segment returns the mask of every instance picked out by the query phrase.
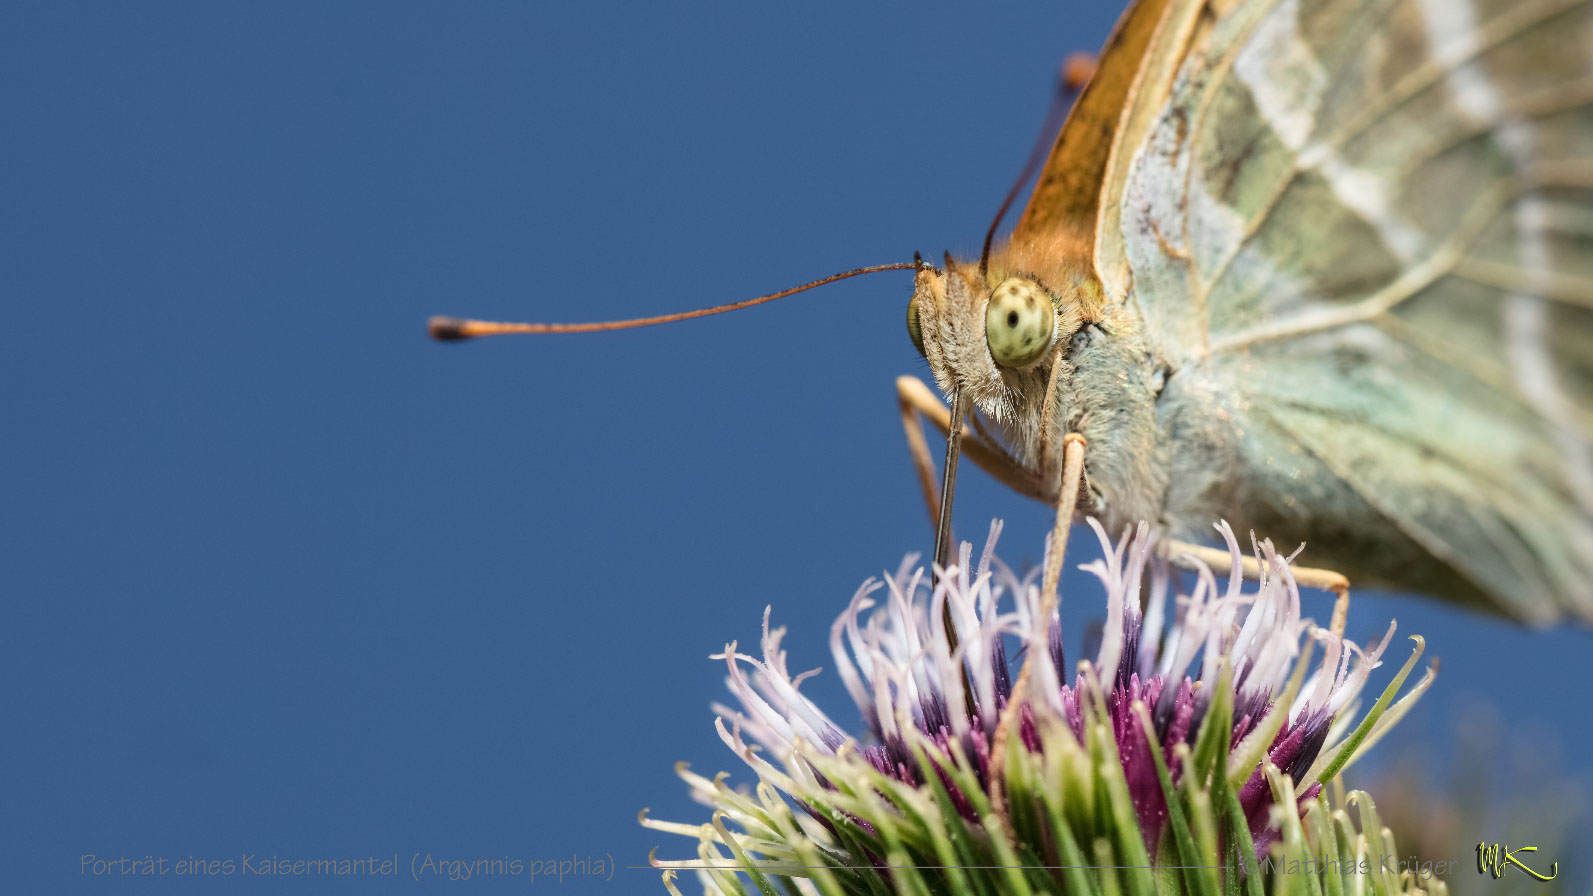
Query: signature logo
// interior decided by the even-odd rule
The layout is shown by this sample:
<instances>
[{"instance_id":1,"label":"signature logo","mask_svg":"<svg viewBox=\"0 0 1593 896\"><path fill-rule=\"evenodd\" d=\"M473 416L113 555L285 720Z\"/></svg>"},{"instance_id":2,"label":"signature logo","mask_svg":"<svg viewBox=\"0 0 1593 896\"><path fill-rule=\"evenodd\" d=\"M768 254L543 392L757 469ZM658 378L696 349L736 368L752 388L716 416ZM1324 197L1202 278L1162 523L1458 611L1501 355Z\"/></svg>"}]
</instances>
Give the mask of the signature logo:
<instances>
[{"instance_id":1,"label":"signature logo","mask_svg":"<svg viewBox=\"0 0 1593 896\"><path fill-rule=\"evenodd\" d=\"M1520 853L1537 852L1537 846L1522 846L1511 849L1508 845L1496 844L1490 845L1479 842L1476 848L1478 870L1480 874L1491 874L1494 879L1501 878L1511 865L1518 867L1527 874L1540 881L1549 881L1555 879L1558 873L1558 863L1552 861L1547 876L1532 869L1516 856Z\"/></svg>"}]
</instances>

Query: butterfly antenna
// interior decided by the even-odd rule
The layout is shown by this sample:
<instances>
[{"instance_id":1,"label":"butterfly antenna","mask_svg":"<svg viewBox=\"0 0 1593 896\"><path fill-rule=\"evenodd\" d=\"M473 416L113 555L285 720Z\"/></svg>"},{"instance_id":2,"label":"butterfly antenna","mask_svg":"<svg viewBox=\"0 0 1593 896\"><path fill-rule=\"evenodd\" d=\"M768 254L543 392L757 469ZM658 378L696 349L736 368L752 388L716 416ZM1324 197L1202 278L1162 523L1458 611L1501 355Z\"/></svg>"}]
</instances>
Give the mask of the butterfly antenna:
<instances>
[{"instance_id":1,"label":"butterfly antenna","mask_svg":"<svg viewBox=\"0 0 1593 896\"><path fill-rule=\"evenodd\" d=\"M1066 59L1056 85L1056 91L1041 131L1021 172L1007 193L985 236L979 266L980 279L984 279L988 270L988 262L994 238L1004 217L1045 159L1061 128L1067 111L1095 71L1095 59L1088 54L1075 52Z\"/></svg>"},{"instance_id":2,"label":"butterfly antenna","mask_svg":"<svg viewBox=\"0 0 1593 896\"><path fill-rule=\"evenodd\" d=\"M859 268L840 273L764 296L713 307L643 318L585 323L516 323L494 322L436 316L427 321L430 336L440 341L458 341L491 335L599 332L649 326L730 312L768 302L855 276L887 271L916 269L917 263L893 263Z\"/></svg>"}]
</instances>

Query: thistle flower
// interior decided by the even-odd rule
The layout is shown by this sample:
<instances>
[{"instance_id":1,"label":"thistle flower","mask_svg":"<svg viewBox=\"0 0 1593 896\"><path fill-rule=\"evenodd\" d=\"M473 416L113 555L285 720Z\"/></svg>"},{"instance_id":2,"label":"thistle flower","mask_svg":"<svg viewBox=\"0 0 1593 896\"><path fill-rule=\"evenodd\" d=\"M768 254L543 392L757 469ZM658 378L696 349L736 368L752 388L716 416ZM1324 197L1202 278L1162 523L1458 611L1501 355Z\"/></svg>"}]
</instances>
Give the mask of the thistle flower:
<instances>
[{"instance_id":1,"label":"thistle flower","mask_svg":"<svg viewBox=\"0 0 1593 896\"><path fill-rule=\"evenodd\" d=\"M764 893L999 892L1260 893L1262 878L1274 877L1270 892L1336 892L1344 882L1378 893L1434 891L1430 875L1404 867L1364 793L1342 794L1331 809L1321 791L1410 708L1434 672L1393 702L1422 652L1422 640L1369 711L1357 719L1359 697L1396 631L1363 648L1303 617L1290 562L1266 542L1252 543L1260 582L1245 582L1240 545L1222 523L1232 565L1225 587L1202 566L1189 593L1166 600L1175 580L1146 526L1114 543L1092 519L1105 556L1085 566L1106 591L1106 617L1098 638L1069 677L1058 614L1043 619L1034 573L1021 580L994 557L998 521L976 565L969 544L933 586L910 555L892 577L863 583L829 633L838 675L862 713L867 735L854 738L798 690L809 673L791 675L778 629L765 611L760 660L729 644L721 655L738 708L716 705L718 734L759 776L750 794L678 768L698 799L717 810L707 826L642 819L644 824L699 840L698 861L658 861L672 892L674 871L694 869L707 892L746 893L740 873ZM1017 688L1008 651L1028 665L1026 690Z\"/></svg>"}]
</instances>

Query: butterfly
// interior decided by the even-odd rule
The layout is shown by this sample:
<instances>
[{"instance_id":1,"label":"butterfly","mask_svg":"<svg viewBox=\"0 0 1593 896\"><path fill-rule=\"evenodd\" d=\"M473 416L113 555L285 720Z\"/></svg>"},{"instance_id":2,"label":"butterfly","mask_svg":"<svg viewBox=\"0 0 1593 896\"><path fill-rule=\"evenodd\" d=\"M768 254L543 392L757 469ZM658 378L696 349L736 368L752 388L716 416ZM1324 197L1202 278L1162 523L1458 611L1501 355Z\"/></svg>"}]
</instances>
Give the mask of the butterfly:
<instances>
[{"instance_id":1,"label":"butterfly","mask_svg":"<svg viewBox=\"0 0 1593 896\"><path fill-rule=\"evenodd\" d=\"M1124 13L1060 130L1012 233L977 259L916 264L906 326L951 409L910 378L900 383L904 413L933 419L950 437L938 507L945 536L958 450L1020 493L1121 526L1149 519L1181 538L1198 538L1216 519L1311 547L1311 559L1359 582L1416 591L1534 623L1593 616L1593 72L1593 4L1585 0L1138 0ZM516 330L510 326L434 318L432 332L445 339ZM758 299L663 318L561 328L600 329L714 313L787 295L813 284ZM914 447L926 493L936 505L933 469L919 433ZM1086 447L1071 478L1069 442ZM522 331L547 332L561 325L518 325Z\"/></svg>"}]
</instances>

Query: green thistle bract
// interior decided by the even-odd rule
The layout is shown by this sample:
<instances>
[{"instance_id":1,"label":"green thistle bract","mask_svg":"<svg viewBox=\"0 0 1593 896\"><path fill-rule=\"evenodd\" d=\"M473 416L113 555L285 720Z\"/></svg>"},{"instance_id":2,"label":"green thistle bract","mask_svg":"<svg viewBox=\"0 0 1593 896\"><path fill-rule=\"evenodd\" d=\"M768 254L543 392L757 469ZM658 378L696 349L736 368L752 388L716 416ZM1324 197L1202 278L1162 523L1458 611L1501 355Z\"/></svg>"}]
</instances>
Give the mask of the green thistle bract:
<instances>
[{"instance_id":1,"label":"green thistle bract","mask_svg":"<svg viewBox=\"0 0 1593 896\"><path fill-rule=\"evenodd\" d=\"M1261 581L1243 582L1239 544L1221 524L1233 567L1225 586L1201 569L1191 590L1167 605L1172 577L1146 526L1114 543L1094 522L1104 558L1083 567L1101 579L1108 599L1102 637L1068 682L1059 619L1039 619L1040 597L1032 575L1021 580L993 557L999 522L976 565L969 544L933 589L910 556L893 577L864 583L831 630L830 644L840 677L862 712L868 735L852 738L797 689L806 675L792 676L766 610L761 660L728 646L722 655L739 709L717 706L719 735L759 776L752 793L678 769L697 798L715 809L709 825L642 820L653 828L698 838L697 860L657 861L672 892L676 871L695 870L707 893L914 893L1245 894L1442 893L1443 884L1404 864L1365 793L1341 794L1332 807L1321 791L1404 714L1432 681L1433 670L1395 701L1422 652L1422 640L1366 714L1357 712L1360 694L1395 632L1364 649L1304 618L1289 562L1266 542L1253 545ZM1016 703L1008 650L1031 664L1029 685ZM953 650L943 626L949 616L958 636Z\"/></svg>"}]
</instances>

